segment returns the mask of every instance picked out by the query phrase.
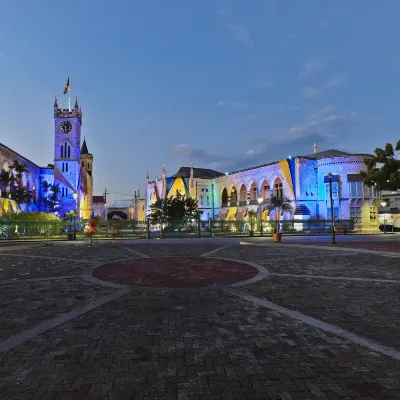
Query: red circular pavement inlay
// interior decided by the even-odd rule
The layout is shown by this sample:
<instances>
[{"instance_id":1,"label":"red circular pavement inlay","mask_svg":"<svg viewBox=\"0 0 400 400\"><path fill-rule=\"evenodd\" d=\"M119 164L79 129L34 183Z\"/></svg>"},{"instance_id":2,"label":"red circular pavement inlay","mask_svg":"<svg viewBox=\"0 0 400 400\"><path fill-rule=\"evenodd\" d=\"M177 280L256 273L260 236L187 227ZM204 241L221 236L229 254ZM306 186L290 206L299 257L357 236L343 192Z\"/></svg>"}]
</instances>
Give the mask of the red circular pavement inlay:
<instances>
[{"instance_id":1,"label":"red circular pavement inlay","mask_svg":"<svg viewBox=\"0 0 400 400\"><path fill-rule=\"evenodd\" d=\"M109 281L120 284L126 285L150 287L181 288L190 287L204 287L216 285L225 285L249 279L257 275L258 270L250 265L238 262L218 259L195 257L168 257L166 258L149 258L129 260L122 260L105 264L95 269L92 273L94 277L104 281Z\"/></svg>"}]
</instances>

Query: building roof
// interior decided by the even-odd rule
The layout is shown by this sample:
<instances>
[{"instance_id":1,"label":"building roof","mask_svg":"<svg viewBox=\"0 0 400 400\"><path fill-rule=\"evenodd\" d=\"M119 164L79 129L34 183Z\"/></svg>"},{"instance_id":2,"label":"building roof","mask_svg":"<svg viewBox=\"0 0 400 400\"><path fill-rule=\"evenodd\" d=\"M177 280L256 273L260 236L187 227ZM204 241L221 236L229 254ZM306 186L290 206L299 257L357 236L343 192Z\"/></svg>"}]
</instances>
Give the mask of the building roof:
<instances>
[{"instance_id":1,"label":"building roof","mask_svg":"<svg viewBox=\"0 0 400 400\"><path fill-rule=\"evenodd\" d=\"M81 147L80 154L89 154L85 138L84 140Z\"/></svg>"},{"instance_id":2,"label":"building roof","mask_svg":"<svg viewBox=\"0 0 400 400\"><path fill-rule=\"evenodd\" d=\"M336 157L355 156L360 156L371 157L373 156L369 154L355 153L350 153L338 150L332 149L324 151L323 151L304 156L300 156L298 157L312 159L318 160L316 159L332 158Z\"/></svg>"},{"instance_id":3,"label":"building roof","mask_svg":"<svg viewBox=\"0 0 400 400\"><path fill-rule=\"evenodd\" d=\"M35 166L38 168L42 168L35 163L18 153L14 150L10 148L2 143L0 143L0 147L2 147L11 152L22 159Z\"/></svg>"},{"instance_id":4,"label":"building roof","mask_svg":"<svg viewBox=\"0 0 400 400\"><path fill-rule=\"evenodd\" d=\"M92 201L94 203L98 203L105 204L104 196L100 195L102 196L93 196Z\"/></svg>"},{"instance_id":5,"label":"building roof","mask_svg":"<svg viewBox=\"0 0 400 400\"><path fill-rule=\"evenodd\" d=\"M193 168L193 177L195 178L206 179L211 179L219 177L224 175L223 173L216 171L212 169L198 168ZM180 168L177 173L171 176L173 178L181 177L182 178L188 178L190 177L191 167L180 167Z\"/></svg>"}]
</instances>

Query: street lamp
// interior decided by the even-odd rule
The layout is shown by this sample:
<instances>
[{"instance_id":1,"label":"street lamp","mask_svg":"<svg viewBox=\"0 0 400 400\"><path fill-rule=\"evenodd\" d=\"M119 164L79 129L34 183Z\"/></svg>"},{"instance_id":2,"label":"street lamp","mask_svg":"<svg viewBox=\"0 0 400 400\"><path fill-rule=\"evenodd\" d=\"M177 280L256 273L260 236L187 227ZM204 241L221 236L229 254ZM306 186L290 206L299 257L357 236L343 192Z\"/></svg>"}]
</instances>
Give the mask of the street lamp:
<instances>
[{"instance_id":1,"label":"street lamp","mask_svg":"<svg viewBox=\"0 0 400 400\"><path fill-rule=\"evenodd\" d=\"M259 207L260 219L260 236L264 236L263 235L262 218L261 205L264 199L262 197L258 198Z\"/></svg>"},{"instance_id":2,"label":"street lamp","mask_svg":"<svg viewBox=\"0 0 400 400\"><path fill-rule=\"evenodd\" d=\"M75 192L73 193L74 205L74 240L76 240L76 210L77 206L76 208L76 203L78 196L79 195Z\"/></svg>"},{"instance_id":3,"label":"street lamp","mask_svg":"<svg viewBox=\"0 0 400 400\"><path fill-rule=\"evenodd\" d=\"M386 235L386 220L385 209L384 212L384 232ZM387 205L387 202L386 201L383 201L382 200L381 205L384 209Z\"/></svg>"},{"instance_id":4,"label":"street lamp","mask_svg":"<svg viewBox=\"0 0 400 400\"><path fill-rule=\"evenodd\" d=\"M331 215L332 225L332 244L336 244L335 231L335 226L334 215L333 204L332 185L332 173L329 172L328 175L329 182L330 196Z\"/></svg>"}]
</instances>

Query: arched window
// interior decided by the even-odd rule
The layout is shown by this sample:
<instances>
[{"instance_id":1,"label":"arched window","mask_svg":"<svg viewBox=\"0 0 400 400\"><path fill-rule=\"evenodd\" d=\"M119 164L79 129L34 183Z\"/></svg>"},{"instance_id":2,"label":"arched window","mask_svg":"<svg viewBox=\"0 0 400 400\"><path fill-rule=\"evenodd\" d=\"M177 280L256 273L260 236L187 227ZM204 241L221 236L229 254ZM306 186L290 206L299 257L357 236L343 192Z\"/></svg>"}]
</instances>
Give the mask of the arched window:
<instances>
[{"instance_id":1,"label":"arched window","mask_svg":"<svg viewBox=\"0 0 400 400\"><path fill-rule=\"evenodd\" d=\"M65 188L65 197L68 197L68 188Z\"/></svg>"},{"instance_id":2,"label":"arched window","mask_svg":"<svg viewBox=\"0 0 400 400\"><path fill-rule=\"evenodd\" d=\"M64 172L64 161L62 164L62 172Z\"/></svg>"},{"instance_id":3,"label":"arched window","mask_svg":"<svg viewBox=\"0 0 400 400\"><path fill-rule=\"evenodd\" d=\"M62 189L62 197L64 197L65 191L64 190L64 186Z\"/></svg>"},{"instance_id":4,"label":"arched window","mask_svg":"<svg viewBox=\"0 0 400 400\"><path fill-rule=\"evenodd\" d=\"M257 184L254 182L253 182L250 189L250 200L253 201L257 201L258 197L258 191Z\"/></svg>"},{"instance_id":5,"label":"arched window","mask_svg":"<svg viewBox=\"0 0 400 400\"><path fill-rule=\"evenodd\" d=\"M267 199L270 198L270 186L267 180L264 180L262 183L261 189L262 191L262 197L263 199Z\"/></svg>"},{"instance_id":6,"label":"arched window","mask_svg":"<svg viewBox=\"0 0 400 400\"><path fill-rule=\"evenodd\" d=\"M68 161L66 164L66 172L68 172Z\"/></svg>"},{"instance_id":7,"label":"arched window","mask_svg":"<svg viewBox=\"0 0 400 400\"><path fill-rule=\"evenodd\" d=\"M65 157L64 156L64 147L62 143L61 148L61 158Z\"/></svg>"},{"instance_id":8,"label":"arched window","mask_svg":"<svg viewBox=\"0 0 400 400\"><path fill-rule=\"evenodd\" d=\"M247 191L245 186L244 183L241 187L240 192L240 197L239 201L242 202L247 202Z\"/></svg>"},{"instance_id":9,"label":"arched window","mask_svg":"<svg viewBox=\"0 0 400 400\"><path fill-rule=\"evenodd\" d=\"M234 185L231 190L231 203L236 203L237 201L237 191Z\"/></svg>"},{"instance_id":10,"label":"arched window","mask_svg":"<svg viewBox=\"0 0 400 400\"><path fill-rule=\"evenodd\" d=\"M283 197L283 184L280 178L276 178L274 184L274 196L277 197Z\"/></svg>"},{"instance_id":11,"label":"arched window","mask_svg":"<svg viewBox=\"0 0 400 400\"><path fill-rule=\"evenodd\" d=\"M68 146L68 158L70 158L70 146Z\"/></svg>"}]
</instances>

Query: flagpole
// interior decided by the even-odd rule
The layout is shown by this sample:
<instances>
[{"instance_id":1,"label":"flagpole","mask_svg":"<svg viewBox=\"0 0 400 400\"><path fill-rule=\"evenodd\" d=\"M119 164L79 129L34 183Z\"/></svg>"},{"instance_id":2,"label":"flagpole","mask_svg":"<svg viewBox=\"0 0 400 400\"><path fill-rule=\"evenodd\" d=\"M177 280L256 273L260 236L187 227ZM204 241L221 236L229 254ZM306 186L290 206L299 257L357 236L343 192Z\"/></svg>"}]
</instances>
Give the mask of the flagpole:
<instances>
[{"instance_id":1,"label":"flagpole","mask_svg":"<svg viewBox=\"0 0 400 400\"><path fill-rule=\"evenodd\" d=\"M68 91L68 104L69 112L71 112L71 108L70 95L70 86L69 84Z\"/></svg>"}]
</instances>

